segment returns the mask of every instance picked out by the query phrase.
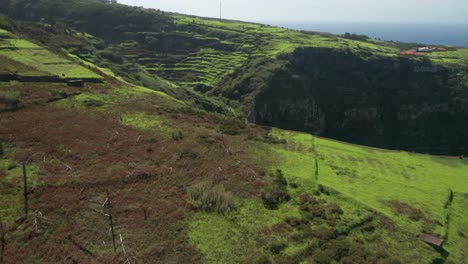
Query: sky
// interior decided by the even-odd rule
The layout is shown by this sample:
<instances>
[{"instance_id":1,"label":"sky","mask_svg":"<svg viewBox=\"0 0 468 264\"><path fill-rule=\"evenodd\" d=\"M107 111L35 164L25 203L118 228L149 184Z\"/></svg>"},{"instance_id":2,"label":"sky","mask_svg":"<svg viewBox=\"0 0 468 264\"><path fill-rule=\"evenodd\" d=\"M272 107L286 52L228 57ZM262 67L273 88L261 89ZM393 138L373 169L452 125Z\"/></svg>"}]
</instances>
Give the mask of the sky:
<instances>
[{"instance_id":1,"label":"sky","mask_svg":"<svg viewBox=\"0 0 468 264\"><path fill-rule=\"evenodd\" d=\"M222 0L223 18L257 22L371 22L394 23L404 23L408 22L419 23L468 23L468 0ZM209 17L219 17L219 6L220 0L118 0L119 3L181 13Z\"/></svg>"}]
</instances>

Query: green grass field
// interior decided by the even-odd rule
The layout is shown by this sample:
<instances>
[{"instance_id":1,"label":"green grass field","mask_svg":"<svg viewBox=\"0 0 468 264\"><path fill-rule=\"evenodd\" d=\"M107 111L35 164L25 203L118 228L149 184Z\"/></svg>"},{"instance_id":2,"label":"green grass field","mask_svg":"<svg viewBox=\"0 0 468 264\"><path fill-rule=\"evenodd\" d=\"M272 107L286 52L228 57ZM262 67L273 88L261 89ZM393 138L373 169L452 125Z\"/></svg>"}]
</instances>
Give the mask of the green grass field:
<instances>
[{"instance_id":1,"label":"green grass field","mask_svg":"<svg viewBox=\"0 0 468 264\"><path fill-rule=\"evenodd\" d=\"M461 160L457 157L441 157L410 153L406 152L390 151L353 145L325 139L317 138L317 148L319 164L319 183L329 186L366 204L389 215L393 215L391 209L385 205L385 201L396 200L412 204L434 219L443 222L445 218L444 206L448 198L448 189L462 193L468 191L468 179L466 175L468 168L468 161ZM295 157L300 153L308 159L307 163L313 163L312 142L312 135L276 130L272 134L278 137L287 139L288 143L284 148L275 148L286 161L298 160L289 156ZM294 163L285 168L292 170L292 174L307 181L312 178L313 167L308 170L296 170L303 161L299 160L295 167Z\"/></svg>"},{"instance_id":2,"label":"green grass field","mask_svg":"<svg viewBox=\"0 0 468 264\"><path fill-rule=\"evenodd\" d=\"M226 217L208 213L197 213L192 221L190 239L206 256L207 263L240 263L253 256L268 255L267 244L273 241L282 241L287 245L283 252L284 255L293 256L308 246L305 242L288 242L287 237L281 237L269 230L289 217L296 217L300 215L297 205L297 197L303 193L314 193L320 184L338 192L324 199L337 203L344 210L345 226L352 226L363 221L375 212L389 218L396 224L399 236L383 229L372 235L384 239L388 251L402 256L407 259L413 259L413 263L427 263L434 256L429 247L416 238L422 233L431 233L447 240L446 248L453 263L462 263L466 258L464 251L468 242L465 236L467 231L468 206L466 197L468 197L468 162L455 157L440 157L364 147L320 138L315 138L319 173L317 182L315 174L315 161L314 144L311 135L274 129L270 135L287 140L286 144L270 145L256 142L252 147L255 158L270 170L281 169L289 182L300 186L299 189L288 187L293 197L292 201L280 206L278 210L268 210L257 200L245 200L239 212L236 216ZM364 239L369 239L368 234L353 230L350 236L355 235ZM449 190L454 192L453 204L448 208Z\"/></svg>"},{"instance_id":3,"label":"green grass field","mask_svg":"<svg viewBox=\"0 0 468 264\"><path fill-rule=\"evenodd\" d=\"M33 70L15 72L16 74L24 76L46 76L57 77L61 79L73 79L77 78L90 79L102 79L102 77L90 70L54 53L43 47L37 45L29 41L12 36L11 38L0 38L0 55L9 59L17 63L25 65Z\"/></svg>"}]
</instances>

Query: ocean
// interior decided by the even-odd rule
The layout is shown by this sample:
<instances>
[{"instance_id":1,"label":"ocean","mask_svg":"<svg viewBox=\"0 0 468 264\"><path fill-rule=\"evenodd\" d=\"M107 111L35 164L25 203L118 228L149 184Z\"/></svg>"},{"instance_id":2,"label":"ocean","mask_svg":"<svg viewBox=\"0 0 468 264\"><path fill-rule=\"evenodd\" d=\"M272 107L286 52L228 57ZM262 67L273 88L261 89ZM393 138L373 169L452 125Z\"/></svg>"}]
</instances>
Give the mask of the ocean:
<instances>
[{"instance_id":1,"label":"ocean","mask_svg":"<svg viewBox=\"0 0 468 264\"><path fill-rule=\"evenodd\" d=\"M446 23L436 24L395 23L358 23L316 22L318 23L310 22L299 23L295 22L267 22L267 24L284 27L292 29L301 30L325 32L336 34L343 34L347 32L367 35L373 38L378 38L384 40L388 40L413 43L432 44L437 44L455 46L461 46L468 47L468 24L450 24Z\"/></svg>"}]
</instances>

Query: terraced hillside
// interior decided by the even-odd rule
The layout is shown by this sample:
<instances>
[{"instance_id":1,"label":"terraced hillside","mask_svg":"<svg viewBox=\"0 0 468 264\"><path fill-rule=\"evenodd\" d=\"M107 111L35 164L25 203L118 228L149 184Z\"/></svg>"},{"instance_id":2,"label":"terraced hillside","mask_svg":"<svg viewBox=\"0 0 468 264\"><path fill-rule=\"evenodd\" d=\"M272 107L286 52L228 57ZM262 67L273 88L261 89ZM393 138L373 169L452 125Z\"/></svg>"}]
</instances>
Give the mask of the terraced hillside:
<instances>
[{"instance_id":1,"label":"terraced hillside","mask_svg":"<svg viewBox=\"0 0 468 264\"><path fill-rule=\"evenodd\" d=\"M203 89L203 87L212 87L216 85L228 74L232 74L236 68L240 68L247 58L241 53L225 53L212 49L206 49L198 52L183 59L182 61L174 63L169 62L157 65L145 65L148 72L155 74L180 86L187 86L199 89ZM152 66L154 68L148 68Z\"/></svg>"},{"instance_id":2,"label":"terraced hillside","mask_svg":"<svg viewBox=\"0 0 468 264\"><path fill-rule=\"evenodd\" d=\"M29 41L20 38L6 30L0 29L0 58L2 58L2 63L0 66L0 75L5 76L2 78L16 78L24 80L44 80L55 81L80 78L89 81L99 81L103 78L92 71L65 58L51 52L46 48L37 45Z\"/></svg>"}]
</instances>

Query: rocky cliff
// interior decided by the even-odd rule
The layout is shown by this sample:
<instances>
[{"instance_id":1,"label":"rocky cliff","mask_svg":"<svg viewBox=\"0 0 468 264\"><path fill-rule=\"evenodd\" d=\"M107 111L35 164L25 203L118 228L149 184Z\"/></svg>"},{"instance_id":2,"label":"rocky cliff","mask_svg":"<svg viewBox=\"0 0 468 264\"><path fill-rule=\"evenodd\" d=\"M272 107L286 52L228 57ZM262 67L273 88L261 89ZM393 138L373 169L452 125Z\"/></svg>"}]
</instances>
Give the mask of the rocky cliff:
<instances>
[{"instance_id":1,"label":"rocky cliff","mask_svg":"<svg viewBox=\"0 0 468 264\"><path fill-rule=\"evenodd\" d=\"M460 70L435 65L427 58L382 57L364 56L343 50L320 48L302 48L282 58L287 61L286 66L275 72L264 89L255 98L250 119L256 123L312 133L322 136L360 144L395 149L401 149L422 152L457 155L468 153L468 88L461 77Z\"/></svg>"}]
</instances>

